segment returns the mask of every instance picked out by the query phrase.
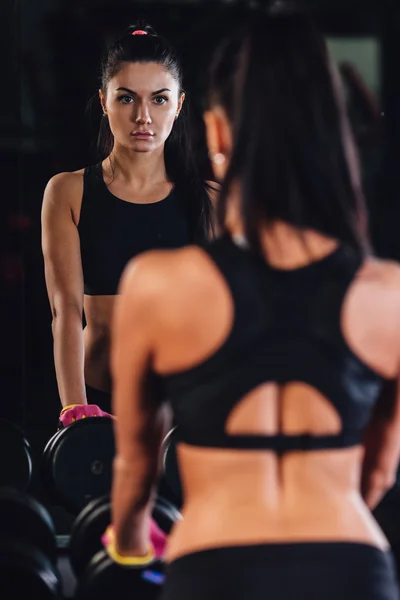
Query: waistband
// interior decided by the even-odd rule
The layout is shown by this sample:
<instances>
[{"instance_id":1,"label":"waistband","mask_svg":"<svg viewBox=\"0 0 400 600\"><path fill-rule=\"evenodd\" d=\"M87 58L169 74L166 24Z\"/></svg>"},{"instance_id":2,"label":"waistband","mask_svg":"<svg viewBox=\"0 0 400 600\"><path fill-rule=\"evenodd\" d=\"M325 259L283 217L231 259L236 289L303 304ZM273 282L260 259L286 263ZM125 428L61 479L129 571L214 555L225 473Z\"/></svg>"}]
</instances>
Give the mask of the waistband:
<instances>
[{"instance_id":1,"label":"waistband","mask_svg":"<svg viewBox=\"0 0 400 600\"><path fill-rule=\"evenodd\" d=\"M229 546L216 547L195 551L176 558L169 563L168 569L175 568L183 569L195 567L200 569L209 567L210 563L217 566L218 563L229 564L233 567L237 563L265 564L297 562L296 564L303 562L344 562L349 564L360 563L366 568L375 568L379 566L386 568L394 569L394 560L391 550L384 551L375 546L363 543L347 541L309 541L311 542L273 543Z\"/></svg>"}]
</instances>

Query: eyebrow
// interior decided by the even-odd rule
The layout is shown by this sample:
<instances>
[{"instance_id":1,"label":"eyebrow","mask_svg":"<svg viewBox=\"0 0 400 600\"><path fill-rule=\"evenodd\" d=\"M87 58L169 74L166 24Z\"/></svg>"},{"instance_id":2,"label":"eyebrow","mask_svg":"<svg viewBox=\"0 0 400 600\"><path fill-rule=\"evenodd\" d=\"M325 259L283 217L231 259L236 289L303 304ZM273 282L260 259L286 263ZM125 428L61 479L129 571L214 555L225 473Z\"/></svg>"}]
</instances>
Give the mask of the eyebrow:
<instances>
[{"instance_id":1,"label":"eyebrow","mask_svg":"<svg viewBox=\"0 0 400 600\"><path fill-rule=\"evenodd\" d=\"M117 91L125 91L133 95L138 95L137 93L130 89L125 87L120 87L115 90ZM162 89L152 92L152 96L157 95L163 92L168 91L170 92L171 90L167 88L162 88Z\"/></svg>"}]
</instances>

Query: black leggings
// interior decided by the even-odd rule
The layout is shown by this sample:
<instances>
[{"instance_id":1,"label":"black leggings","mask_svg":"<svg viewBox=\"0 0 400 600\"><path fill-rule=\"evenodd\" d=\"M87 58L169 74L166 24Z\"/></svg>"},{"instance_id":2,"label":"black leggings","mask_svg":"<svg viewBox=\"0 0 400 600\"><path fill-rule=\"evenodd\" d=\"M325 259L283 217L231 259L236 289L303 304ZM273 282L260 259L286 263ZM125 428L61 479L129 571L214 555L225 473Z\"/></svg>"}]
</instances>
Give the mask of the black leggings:
<instances>
[{"instance_id":1,"label":"black leggings","mask_svg":"<svg viewBox=\"0 0 400 600\"><path fill-rule=\"evenodd\" d=\"M91 387L85 384L87 400L88 404L95 404L99 406L102 410L111 414L111 394Z\"/></svg>"},{"instance_id":2,"label":"black leggings","mask_svg":"<svg viewBox=\"0 0 400 600\"><path fill-rule=\"evenodd\" d=\"M178 558L167 567L165 583L160 600L399 600L399 594L396 573L391 553L383 552L372 546L357 543L313 542L311 543L273 544L227 547L199 551Z\"/></svg>"}]
</instances>

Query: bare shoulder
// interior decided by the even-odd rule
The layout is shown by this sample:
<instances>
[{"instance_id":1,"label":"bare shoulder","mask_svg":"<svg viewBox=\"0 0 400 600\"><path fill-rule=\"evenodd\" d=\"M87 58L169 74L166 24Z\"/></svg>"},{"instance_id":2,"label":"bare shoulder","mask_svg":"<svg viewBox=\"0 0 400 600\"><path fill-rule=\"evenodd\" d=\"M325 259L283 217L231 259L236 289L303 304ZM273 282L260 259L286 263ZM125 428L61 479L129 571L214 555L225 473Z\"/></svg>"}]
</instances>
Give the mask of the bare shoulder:
<instances>
[{"instance_id":1,"label":"bare shoulder","mask_svg":"<svg viewBox=\"0 0 400 600\"><path fill-rule=\"evenodd\" d=\"M387 260L375 258L368 258L362 266L354 283L354 296L355 300L359 299L364 323L373 328L378 323L381 331L392 331L396 336L400 335L400 264L393 260Z\"/></svg>"},{"instance_id":2,"label":"bare shoulder","mask_svg":"<svg viewBox=\"0 0 400 600\"><path fill-rule=\"evenodd\" d=\"M400 263L396 261L392 260L381 259L373 257L366 260L359 273L358 279L362 282L369 283L380 287L384 290L396 290L400 291Z\"/></svg>"},{"instance_id":3,"label":"bare shoulder","mask_svg":"<svg viewBox=\"0 0 400 600\"><path fill-rule=\"evenodd\" d=\"M46 188L57 189L62 189L67 187L79 185L83 183L84 168L76 171L70 172L62 172L55 175L51 177L47 184Z\"/></svg>"},{"instance_id":4,"label":"bare shoulder","mask_svg":"<svg viewBox=\"0 0 400 600\"><path fill-rule=\"evenodd\" d=\"M54 201L58 198L64 198L73 197L77 194L81 193L83 189L83 177L84 169L72 172L61 172L51 177L46 186L45 191L45 197Z\"/></svg>"},{"instance_id":5,"label":"bare shoulder","mask_svg":"<svg viewBox=\"0 0 400 600\"><path fill-rule=\"evenodd\" d=\"M83 192L83 177L84 169L72 172L62 172L55 175L49 180L44 191L43 204L43 213L53 214L55 215L67 211L73 215L73 220L78 224Z\"/></svg>"},{"instance_id":6,"label":"bare shoulder","mask_svg":"<svg viewBox=\"0 0 400 600\"><path fill-rule=\"evenodd\" d=\"M352 284L344 306L342 325L346 340L357 356L377 372L388 378L394 377L398 373L399 357L400 321L400 266L396 261L377 259L372 257L365 260Z\"/></svg>"},{"instance_id":7,"label":"bare shoulder","mask_svg":"<svg viewBox=\"0 0 400 600\"><path fill-rule=\"evenodd\" d=\"M199 297L208 291L211 282L215 276L215 268L211 260L205 252L196 246L188 246L184 248L173 250L154 250L146 252L131 260L125 268L120 285L120 293L134 295L138 301L139 295L143 300L149 301L152 297L153 301L170 299L175 301L176 305L187 302L194 297Z\"/></svg>"}]
</instances>

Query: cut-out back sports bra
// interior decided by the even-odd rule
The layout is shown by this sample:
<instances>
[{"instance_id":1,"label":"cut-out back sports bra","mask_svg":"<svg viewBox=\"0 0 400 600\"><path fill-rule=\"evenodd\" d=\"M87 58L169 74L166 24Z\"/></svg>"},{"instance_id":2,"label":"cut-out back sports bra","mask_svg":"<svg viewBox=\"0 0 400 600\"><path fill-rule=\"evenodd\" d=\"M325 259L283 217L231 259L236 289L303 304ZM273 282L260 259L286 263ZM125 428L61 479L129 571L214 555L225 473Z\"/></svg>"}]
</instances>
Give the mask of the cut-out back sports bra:
<instances>
[{"instance_id":1,"label":"cut-out back sports bra","mask_svg":"<svg viewBox=\"0 0 400 600\"><path fill-rule=\"evenodd\" d=\"M364 363L351 351L342 334L340 322L343 301L349 286L362 263L362 258L350 249L340 246L332 253L318 261L294 270L283 270L272 268L260 257L248 250L238 247L228 235L203 247L226 280L233 298L235 314L232 328L225 342L210 358L188 370L161 377L161 385L172 406L180 442L197 446L221 448L270 449L280 453L296 450L310 450L348 447L359 444L382 386L383 378ZM226 422L235 405L253 389L265 382L274 382L281 385L291 382L303 382L318 390L335 408L341 419L342 429L338 435L288 435L281 433L274 435L236 435L226 433Z\"/></svg>"}]
</instances>

